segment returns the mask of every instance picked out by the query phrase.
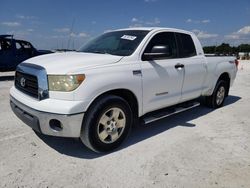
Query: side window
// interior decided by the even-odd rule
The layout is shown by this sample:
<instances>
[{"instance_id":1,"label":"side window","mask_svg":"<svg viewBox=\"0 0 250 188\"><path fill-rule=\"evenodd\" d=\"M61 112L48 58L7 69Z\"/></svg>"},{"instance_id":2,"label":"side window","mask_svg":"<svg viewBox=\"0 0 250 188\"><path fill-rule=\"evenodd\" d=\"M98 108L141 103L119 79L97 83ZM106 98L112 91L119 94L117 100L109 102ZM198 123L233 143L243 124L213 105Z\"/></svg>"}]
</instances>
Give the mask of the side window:
<instances>
[{"instance_id":1,"label":"side window","mask_svg":"<svg viewBox=\"0 0 250 188\"><path fill-rule=\"evenodd\" d=\"M162 32L164 33L159 33L154 36L148 44L144 52L145 53L150 53L153 47L155 46L162 45L166 46L169 52L165 55L160 57L160 58L165 59L177 58L177 47L174 33L170 32Z\"/></svg>"},{"instance_id":2,"label":"side window","mask_svg":"<svg viewBox=\"0 0 250 188\"><path fill-rule=\"evenodd\" d=\"M6 51L11 50L11 42L7 40L2 40L0 41L1 51Z\"/></svg>"},{"instance_id":3,"label":"side window","mask_svg":"<svg viewBox=\"0 0 250 188\"><path fill-rule=\"evenodd\" d=\"M16 48L17 50L21 50L22 48L21 44L18 42L16 42Z\"/></svg>"},{"instance_id":4,"label":"side window","mask_svg":"<svg viewBox=\"0 0 250 188\"><path fill-rule=\"evenodd\" d=\"M30 43L26 42L22 42L22 47L23 45L24 49L31 49L31 47Z\"/></svg>"},{"instance_id":5,"label":"side window","mask_svg":"<svg viewBox=\"0 0 250 188\"><path fill-rule=\"evenodd\" d=\"M194 43L192 37L190 35L181 33L176 33L178 46L179 50L179 56L182 58L191 57L196 55L196 51Z\"/></svg>"}]
</instances>

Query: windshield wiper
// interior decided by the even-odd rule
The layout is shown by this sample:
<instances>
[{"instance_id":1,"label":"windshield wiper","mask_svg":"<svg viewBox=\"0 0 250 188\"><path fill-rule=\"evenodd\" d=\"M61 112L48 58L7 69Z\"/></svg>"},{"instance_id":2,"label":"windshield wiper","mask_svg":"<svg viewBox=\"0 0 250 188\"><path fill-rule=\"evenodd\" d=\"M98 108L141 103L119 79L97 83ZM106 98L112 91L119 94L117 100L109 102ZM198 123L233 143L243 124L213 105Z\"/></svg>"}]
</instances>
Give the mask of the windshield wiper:
<instances>
[{"instance_id":1,"label":"windshield wiper","mask_svg":"<svg viewBox=\"0 0 250 188\"><path fill-rule=\"evenodd\" d=\"M97 51L92 51L89 53L93 53L104 54L110 54L105 51L101 51L95 50Z\"/></svg>"},{"instance_id":2,"label":"windshield wiper","mask_svg":"<svg viewBox=\"0 0 250 188\"><path fill-rule=\"evenodd\" d=\"M107 54L112 55L111 53L107 53L106 51L102 51L98 50L93 51L89 50L90 51L87 50L85 51L76 51L78 52L91 53L103 54Z\"/></svg>"}]
</instances>

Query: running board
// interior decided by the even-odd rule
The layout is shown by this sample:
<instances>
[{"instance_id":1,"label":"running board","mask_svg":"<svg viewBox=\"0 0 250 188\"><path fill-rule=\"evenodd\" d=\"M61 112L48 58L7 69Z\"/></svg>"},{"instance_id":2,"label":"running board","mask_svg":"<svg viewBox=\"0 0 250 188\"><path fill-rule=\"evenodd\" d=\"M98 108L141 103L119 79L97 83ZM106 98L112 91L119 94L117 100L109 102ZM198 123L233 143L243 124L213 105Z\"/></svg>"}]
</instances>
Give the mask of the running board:
<instances>
[{"instance_id":1,"label":"running board","mask_svg":"<svg viewBox=\"0 0 250 188\"><path fill-rule=\"evenodd\" d=\"M164 118L181 112L191 109L200 105L200 103L198 102L190 102L188 103L184 103L171 107L161 110L155 111L157 112L152 112L147 115L143 118L144 124L147 124Z\"/></svg>"}]
</instances>

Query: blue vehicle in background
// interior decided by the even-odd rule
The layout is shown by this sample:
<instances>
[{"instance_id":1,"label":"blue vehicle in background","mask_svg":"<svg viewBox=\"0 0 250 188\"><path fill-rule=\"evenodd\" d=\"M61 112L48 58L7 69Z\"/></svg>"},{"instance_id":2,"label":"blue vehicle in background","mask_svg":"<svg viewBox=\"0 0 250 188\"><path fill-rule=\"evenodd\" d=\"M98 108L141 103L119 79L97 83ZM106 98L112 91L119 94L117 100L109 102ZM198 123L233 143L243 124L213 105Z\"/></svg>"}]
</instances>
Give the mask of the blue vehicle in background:
<instances>
[{"instance_id":1,"label":"blue vehicle in background","mask_svg":"<svg viewBox=\"0 0 250 188\"><path fill-rule=\"evenodd\" d=\"M17 40L13 38L13 35L0 35L0 71L10 71L15 70L17 65L25 60L35 56L51 53L52 53L52 51L46 50L37 50L37 49L33 47L31 43L23 40Z\"/></svg>"}]
</instances>

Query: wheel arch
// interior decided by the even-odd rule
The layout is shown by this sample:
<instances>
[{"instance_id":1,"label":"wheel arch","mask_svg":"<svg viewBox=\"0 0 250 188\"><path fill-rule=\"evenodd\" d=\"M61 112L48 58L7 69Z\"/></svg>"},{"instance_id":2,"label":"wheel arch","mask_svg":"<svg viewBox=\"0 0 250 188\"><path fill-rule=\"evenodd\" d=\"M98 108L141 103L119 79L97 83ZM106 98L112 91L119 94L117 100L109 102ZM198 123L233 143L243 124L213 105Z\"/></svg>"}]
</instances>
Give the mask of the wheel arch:
<instances>
[{"instance_id":1,"label":"wheel arch","mask_svg":"<svg viewBox=\"0 0 250 188\"><path fill-rule=\"evenodd\" d=\"M230 74L226 72L225 72L221 74L220 75L217 81L217 82L221 80L225 81L227 84L226 96L228 96L230 85L230 80L231 82L230 75Z\"/></svg>"},{"instance_id":2,"label":"wheel arch","mask_svg":"<svg viewBox=\"0 0 250 188\"><path fill-rule=\"evenodd\" d=\"M114 89L106 91L100 94L93 99L90 103L87 108L87 112L89 110L92 105L94 105L97 100L106 95L113 95L118 96L122 98L127 102L128 102L129 106L130 106L133 113L134 118L138 118L140 113L139 112L139 104L138 99L135 94L131 90L127 89L120 88L118 89Z\"/></svg>"}]
</instances>

